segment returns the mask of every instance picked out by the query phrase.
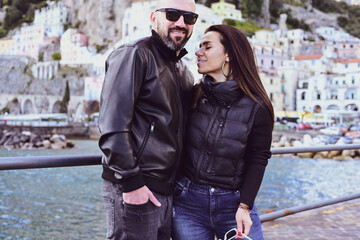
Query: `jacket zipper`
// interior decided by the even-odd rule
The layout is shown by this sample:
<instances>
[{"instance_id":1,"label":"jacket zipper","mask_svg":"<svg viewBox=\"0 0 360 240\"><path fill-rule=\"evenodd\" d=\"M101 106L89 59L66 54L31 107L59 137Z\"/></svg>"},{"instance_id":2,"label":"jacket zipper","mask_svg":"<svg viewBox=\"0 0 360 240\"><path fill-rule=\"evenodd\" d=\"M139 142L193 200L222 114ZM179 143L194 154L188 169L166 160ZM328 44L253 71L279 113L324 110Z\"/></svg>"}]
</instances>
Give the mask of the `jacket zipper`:
<instances>
[{"instance_id":1,"label":"jacket zipper","mask_svg":"<svg viewBox=\"0 0 360 240\"><path fill-rule=\"evenodd\" d=\"M147 131L145 135L144 139L138 153L136 157L137 161L141 156L143 151L148 141L150 134L154 132L155 128L156 120L152 120L150 126L150 127Z\"/></svg>"},{"instance_id":2,"label":"jacket zipper","mask_svg":"<svg viewBox=\"0 0 360 240\"><path fill-rule=\"evenodd\" d=\"M207 129L205 134L204 139L202 143L201 149L201 153L197 163L196 173L195 178L197 181L199 178L199 176L200 168L205 156L204 152L205 150L205 144L208 137L213 124L217 116L219 110L219 106L216 106L214 114L213 114Z\"/></svg>"},{"instance_id":3,"label":"jacket zipper","mask_svg":"<svg viewBox=\"0 0 360 240\"><path fill-rule=\"evenodd\" d=\"M207 169L207 173L210 173L212 168L213 163L215 158L215 151L217 143L223 127L224 123L224 119L221 119L221 121L217 130L216 136L214 142L212 149L212 153L210 163L209 161L209 165Z\"/></svg>"},{"instance_id":4,"label":"jacket zipper","mask_svg":"<svg viewBox=\"0 0 360 240\"><path fill-rule=\"evenodd\" d=\"M175 79L176 92L177 92L179 116L178 136L178 148L179 154L178 152L179 157L178 157L176 165L177 170L181 162L181 154L183 150L183 137L182 132L184 128L183 126L184 124L183 108L182 91L181 87L178 81L179 75L178 77L179 72L178 69L177 64L179 64L177 60L173 65L175 76L174 81ZM174 181L177 175L177 172L175 172L171 175L170 182Z\"/></svg>"}]
</instances>

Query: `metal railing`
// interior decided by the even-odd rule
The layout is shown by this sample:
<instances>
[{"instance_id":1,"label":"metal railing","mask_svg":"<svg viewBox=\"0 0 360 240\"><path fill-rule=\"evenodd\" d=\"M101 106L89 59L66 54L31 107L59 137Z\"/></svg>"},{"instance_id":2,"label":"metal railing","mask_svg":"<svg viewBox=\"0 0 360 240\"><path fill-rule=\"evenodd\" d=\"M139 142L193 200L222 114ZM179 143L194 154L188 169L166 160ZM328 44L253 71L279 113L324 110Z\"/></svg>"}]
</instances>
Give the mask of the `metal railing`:
<instances>
[{"instance_id":1,"label":"metal railing","mask_svg":"<svg viewBox=\"0 0 360 240\"><path fill-rule=\"evenodd\" d=\"M94 154L92 155L74 155L52 156L43 156L21 157L0 157L0 170L15 170L24 169L45 168L68 167L82 166L99 165L101 164L101 155ZM285 209L270 213L264 214L260 216L261 222L270 221L282 217L300 212L317 208L358 198L360 198L360 193L345 196L333 199L296 207ZM308 152L313 152L332 151L345 150L360 149L360 144L348 144L346 145L330 145L306 147L291 147L271 148L272 155L283 154L301 153Z\"/></svg>"}]
</instances>

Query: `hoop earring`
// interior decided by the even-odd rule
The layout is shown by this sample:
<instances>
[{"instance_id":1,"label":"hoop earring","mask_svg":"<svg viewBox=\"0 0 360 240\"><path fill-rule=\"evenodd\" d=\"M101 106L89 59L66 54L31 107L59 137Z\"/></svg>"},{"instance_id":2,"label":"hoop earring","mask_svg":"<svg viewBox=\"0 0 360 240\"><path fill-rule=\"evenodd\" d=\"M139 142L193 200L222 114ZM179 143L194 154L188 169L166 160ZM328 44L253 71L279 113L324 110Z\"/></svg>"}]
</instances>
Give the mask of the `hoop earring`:
<instances>
[{"instance_id":1,"label":"hoop earring","mask_svg":"<svg viewBox=\"0 0 360 240\"><path fill-rule=\"evenodd\" d=\"M231 76L232 74L232 69L230 69L230 72L227 76L224 72L224 69L225 63L228 61L224 61L222 65L222 74L227 78Z\"/></svg>"}]
</instances>

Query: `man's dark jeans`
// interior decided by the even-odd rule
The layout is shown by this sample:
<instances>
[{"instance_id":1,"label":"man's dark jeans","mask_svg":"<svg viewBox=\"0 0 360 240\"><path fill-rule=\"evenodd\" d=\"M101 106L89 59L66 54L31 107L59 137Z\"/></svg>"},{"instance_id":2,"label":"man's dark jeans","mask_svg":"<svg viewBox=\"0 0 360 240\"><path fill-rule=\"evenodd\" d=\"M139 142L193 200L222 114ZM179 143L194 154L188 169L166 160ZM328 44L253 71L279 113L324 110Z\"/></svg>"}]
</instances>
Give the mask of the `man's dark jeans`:
<instances>
[{"instance_id":1,"label":"man's dark jeans","mask_svg":"<svg viewBox=\"0 0 360 240\"><path fill-rule=\"evenodd\" d=\"M183 177L176 184L174 192L173 228L172 237L173 240L192 240L190 239L214 240L214 234L219 239L223 239L226 232L231 229L237 227L236 223L235 214L238 208L240 195L240 191L233 191L210 187L212 186L199 185L192 182L188 179ZM250 215L253 224L250 230L249 236L254 240L264 240L259 217L256 206L254 205Z\"/></svg>"},{"instance_id":2,"label":"man's dark jeans","mask_svg":"<svg viewBox=\"0 0 360 240\"><path fill-rule=\"evenodd\" d=\"M160 201L162 207L157 207L150 201L141 205L135 205L124 203L122 196L121 185L113 183L104 179L103 186L103 197L105 202L107 218L107 238L114 240L137 240L141 239L152 240L169 240L171 232L172 200L172 196L165 196L153 192L154 196Z\"/></svg>"}]
</instances>

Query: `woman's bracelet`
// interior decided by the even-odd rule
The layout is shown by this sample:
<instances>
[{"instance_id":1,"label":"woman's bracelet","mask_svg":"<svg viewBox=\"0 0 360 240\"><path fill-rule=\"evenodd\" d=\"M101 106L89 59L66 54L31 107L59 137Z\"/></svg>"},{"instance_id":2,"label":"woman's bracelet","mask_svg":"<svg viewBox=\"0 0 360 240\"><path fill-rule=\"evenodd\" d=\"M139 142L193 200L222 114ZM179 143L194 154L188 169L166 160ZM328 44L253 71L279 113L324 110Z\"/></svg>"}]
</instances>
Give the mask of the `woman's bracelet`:
<instances>
[{"instance_id":1,"label":"woman's bracelet","mask_svg":"<svg viewBox=\"0 0 360 240\"><path fill-rule=\"evenodd\" d=\"M239 205L238 208L243 209L247 211L248 211L249 214L251 212L249 208L245 206L241 205Z\"/></svg>"}]
</instances>

